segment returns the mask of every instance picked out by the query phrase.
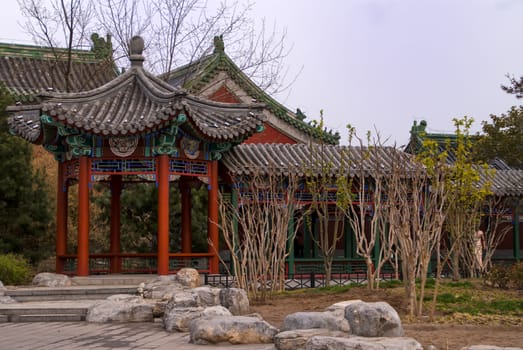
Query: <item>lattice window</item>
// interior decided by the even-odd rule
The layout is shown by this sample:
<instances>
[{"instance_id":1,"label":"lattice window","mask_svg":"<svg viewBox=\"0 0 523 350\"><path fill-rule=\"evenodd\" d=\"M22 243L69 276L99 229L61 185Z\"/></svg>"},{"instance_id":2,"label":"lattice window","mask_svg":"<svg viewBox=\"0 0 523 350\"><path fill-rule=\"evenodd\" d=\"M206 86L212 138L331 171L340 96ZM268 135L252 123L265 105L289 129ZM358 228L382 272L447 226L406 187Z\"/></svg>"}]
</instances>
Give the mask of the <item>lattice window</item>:
<instances>
[{"instance_id":1,"label":"lattice window","mask_svg":"<svg viewBox=\"0 0 523 350\"><path fill-rule=\"evenodd\" d=\"M208 164L205 162L195 161L191 161L179 159L170 159L170 172L175 174L186 175L191 175L208 176Z\"/></svg>"},{"instance_id":2,"label":"lattice window","mask_svg":"<svg viewBox=\"0 0 523 350\"><path fill-rule=\"evenodd\" d=\"M92 173L105 174L112 174L110 173L120 174L124 173L129 174L139 174L154 173L156 170L156 164L154 159L92 159Z\"/></svg>"}]
</instances>

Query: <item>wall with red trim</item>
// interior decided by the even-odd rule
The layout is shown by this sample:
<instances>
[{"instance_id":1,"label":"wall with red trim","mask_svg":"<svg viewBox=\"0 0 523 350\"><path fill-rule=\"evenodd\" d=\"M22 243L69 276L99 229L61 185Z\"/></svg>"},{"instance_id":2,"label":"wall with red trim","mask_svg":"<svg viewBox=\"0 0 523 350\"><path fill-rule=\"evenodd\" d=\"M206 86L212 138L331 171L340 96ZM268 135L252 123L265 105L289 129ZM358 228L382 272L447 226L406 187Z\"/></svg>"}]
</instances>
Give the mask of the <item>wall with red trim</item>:
<instances>
[{"instance_id":1,"label":"wall with red trim","mask_svg":"<svg viewBox=\"0 0 523 350\"><path fill-rule=\"evenodd\" d=\"M243 142L247 144L264 143L275 143L292 144L296 144L297 142L266 123L264 123L264 131L260 133L254 133L251 137Z\"/></svg>"},{"instance_id":2,"label":"wall with red trim","mask_svg":"<svg viewBox=\"0 0 523 350\"><path fill-rule=\"evenodd\" d=\"M236 96L229 91L226 87L222 85L221 87L210 96L209 97L210 100L218 102L229 103L240 103L240 102Z\"/></svg>"}]
</instances>

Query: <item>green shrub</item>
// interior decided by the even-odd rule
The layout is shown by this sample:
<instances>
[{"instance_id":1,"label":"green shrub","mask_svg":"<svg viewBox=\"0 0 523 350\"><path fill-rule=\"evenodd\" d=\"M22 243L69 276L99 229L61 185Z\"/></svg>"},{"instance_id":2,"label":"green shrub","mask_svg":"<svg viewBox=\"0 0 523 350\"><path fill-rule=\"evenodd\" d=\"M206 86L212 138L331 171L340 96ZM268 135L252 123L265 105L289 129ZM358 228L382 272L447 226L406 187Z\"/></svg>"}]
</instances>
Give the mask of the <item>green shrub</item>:
<instances>
[{"instance_id":1,"label":"green shrub","mask_svg":"<svg viewBox=\"0 0 523 350\"><path fill-rule=\"evenodd\" d=\"M486 283L494 287L498 287L499 288L504 289L508 288L509 282L509 267L505 265L494 265L486 275L485 274L484 280Z\"/></svg>"},{"instance_id":2,"label":"green shrub","mask_svg":"<svg viewBox=\"0 0 523 350\"><path fill-rule=\"evenodd\" d=\"M523 289L523 263L517 263L510 265L497 265L493 266L491 270L485 275L484 280L489 285L503 289L513 288L518 289Z\"/></svg>"},{"instance_id":3,"label":"green shrub","mask_svg":"<svg viewBox=\"0 0 523 350\"><path fill-rule=\"evenodd\" d=\"M0 255L0 281L2 281L4 285L12 285L23 284L29 282L31 277L31 268L28 262L22 257L17 255L11 254L7 254L3 255Z\"/></svg>"}]
</instances>

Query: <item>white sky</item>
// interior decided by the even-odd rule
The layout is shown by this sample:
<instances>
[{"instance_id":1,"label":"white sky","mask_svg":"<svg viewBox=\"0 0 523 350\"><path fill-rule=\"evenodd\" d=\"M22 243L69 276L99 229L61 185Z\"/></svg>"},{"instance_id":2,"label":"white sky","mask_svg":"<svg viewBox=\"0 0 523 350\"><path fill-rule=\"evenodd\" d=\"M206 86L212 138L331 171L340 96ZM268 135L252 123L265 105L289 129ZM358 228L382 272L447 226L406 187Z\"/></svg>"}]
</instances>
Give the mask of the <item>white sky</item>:
<instances>
[{"instance_id":1,"label":"white sky","mask_svg":"<svg viewBox=\"0 0 523 350\"><path fill-rule=\"evenodd\" d=\"M310 118L317 118L322 108L327 127L339 131L345 137L345 125L349 123L355 126L359 134L377 128L382 136L401 146L408 141L409 131L413 121L425 119L431 132L453 132L452 118L467 115L476 119L474 131L480 130L480 120L489 120L489 115L503 113L520 102L501 90L499 85L508 83L506 74L523 75L523 1L517 0L259 0L254 8L254 15L287 29L288 44L294 47L286 62L295 73L303 66L303 70L290 90L275 97L294 111L298 107ZM15 0L3 1L0 16L0 41L30 43L18 24L22 20Z\"/></svg>"}]
</instances>

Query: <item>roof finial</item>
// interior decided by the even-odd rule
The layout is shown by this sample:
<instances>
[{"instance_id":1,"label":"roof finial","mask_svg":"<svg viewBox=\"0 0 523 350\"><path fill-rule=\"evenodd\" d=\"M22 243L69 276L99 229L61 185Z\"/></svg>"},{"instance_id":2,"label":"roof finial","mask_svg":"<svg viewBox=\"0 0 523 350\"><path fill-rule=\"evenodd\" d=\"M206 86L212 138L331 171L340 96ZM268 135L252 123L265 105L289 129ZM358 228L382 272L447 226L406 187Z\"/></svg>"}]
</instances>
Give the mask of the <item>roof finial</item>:
<instances>
[{"instance_id":1,"label":"roof finial","mask_svg":"<svg viewBox=\"0 0 523 350\"><path fill-rule=\"evenodd\" d=\"M219 35L221 36L215 36L214 39L214 53L224 53L224 48L223 35Z\"/></svg>"},{"instance_id":2,"label":"roof finial","mask_svg":"<svg viewBox=\"0 0 523 350\"><path fill-rule=\"evenodd\" d=\"M129 58L131 62L131 66L134 67L142 67L143 63L144 59L145 60L142 54L144 49L144 41L142 37L138 36L133 36L135 37L132 37L129 43L129 51L130 55Z\"/></svg>"}]
</instances>

